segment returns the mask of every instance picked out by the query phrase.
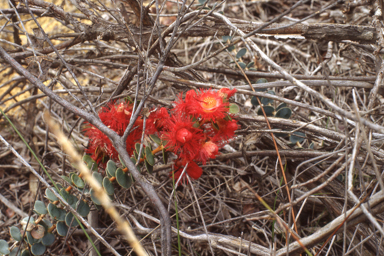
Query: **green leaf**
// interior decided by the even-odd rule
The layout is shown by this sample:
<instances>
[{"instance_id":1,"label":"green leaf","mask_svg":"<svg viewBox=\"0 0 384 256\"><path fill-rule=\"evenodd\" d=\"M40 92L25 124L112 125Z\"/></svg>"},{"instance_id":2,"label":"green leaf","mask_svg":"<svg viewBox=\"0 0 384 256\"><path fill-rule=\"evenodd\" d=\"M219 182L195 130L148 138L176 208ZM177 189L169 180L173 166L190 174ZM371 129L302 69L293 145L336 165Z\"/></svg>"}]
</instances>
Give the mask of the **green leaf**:
<instances>
[{"instance_id":1,"label":"green leaf","mask_svg":"<svg viewBox=\"0 0 384 256\"><path fill-rule=\"evenodd\" d=\"M277 117L287 119L289 119L290 118L292 114L292 110L289 108L285 107L280 109L276 112L275 117Z\"/></svg>"},{"instance_id":2,"label":"green leaf","mask_svg":"<svg viewBox=\"0 0 384 256\"><path fill-rule=\"evenodd\" d=\"M54 219L58 221L63 221L65 218L66 211L63 209L59 208L54 204L50 203L48 206L48 212L50 216Z\"/></svg>"},{"instance_id":3,"label":"green leaf","mask_svg":"<svg viewBox=\"0 0 384 256\"><path fill-rule=\"evenodd\" d=\"M16 246L15 249L14 247L10 253L10 256L20 256L21 254L21 250L22 252L21 248L19 251L19 246ZM1 251L0 253L1 255ZM27 255L29 256L29 254Z\"/></svg>"},{"instance_id":4,"label":"green leaf","mask_svg":"<svg viewBox=\"0 0 384 256\"><path fill-rule=\"evenodd\" d=\"M253 67L254 66L254 62L253 61L249 63L248 62L247 67L248 69Z\"/></svg>"},{"instance_id":5,"label":"green leaf","mask_svg":"<svg viewBox=\"0 0 384 256\"><path fill-rule=\"evenodd\" d=\"M118 184L124 188L128 189L131 185L132 183L132 179L128 172L126 173L120 168L118 168L116 172L116 179L118 183Z\"/></svg>"},{"instance_id":6,"label":"green leaf","mask_svg":"<svg viewBox=\"0 0 384 256\"><path fill-rule=\"evenodd\" d=\"M94 191L92 188L90 191L91 199L95 205L101 205L101 203L97 198L95 195Z\"/></svg>"},{"instance_id":7,"label":"green leaf","mask_svg":"<svg viewBox=\"0 0 384 256\"><path fill-rule=\"evenodd\" d=\"M287 104L283 102L284 103L279 104L276 109L277 112L279 109L287 107Z\"/></svg>"},{"instance_id":8,"label":"green leaf","mask_svg":"<svg viewBox=\"0 0 384 256\"><path fill-rule=\"evenodd\" d=\"M77 174L73 174L72 176L71 174L71 179L73 183L76 187L80 189L84 188L85 184L85 183Z\"/></svg>"},{"instance_id":9,"label":"green leaf","mask_svg":"<svg viewBox=\"0 0 384 256\"><path fill-rule=\"evenodd\" d=\"M256 83L256 84L267 83L268 83L267 79L263 78L261 78L257 80Z\"/></svg>"},{"instance_id":10,"label":"green leaf","mask_svg":"<svg viewBox=\"0 0 384 256\"><path fill-rule=\"evenodd\" d=\"M104 177L103 182L103 186L105 190L108 195L113 195L114 193L114 187L112 183L109 179L108 177Z\"/></svg>"},{"instance_id":11,"label":"green leaf","mask_svg":"<svg viewBox=\"0 0 384 256\"><path fill-rule=\"evenodd\" d=\"M234 50L236 48L234 47L236 46L232 45L230 46L225 50L229 52L230 52Z\"/></svg>"},{"instance_id":12,"label":"green leaf","mask_svg":"<svg viewBox=\"0 0 384 256\"><path fill-rule=\"evenodd\" d=\"M97 172L93 172L92 175L98 182L101 186L102 184L102 182L103 178L101 174Z\"/></svg>"},{"instance_id":13,"label":"green leaf","mask_svg":"<svg viewBox=\"0 0 384 256\"><path fill-rule=\"evenodd\" d=\"M8 243L4 240L0 240L0 254L4 254L5 255L10 253L9 246L8 248Z\"/></svg>"},{"instance_id":14,"label":"green leaf","mask_svg":"<svg viewBox=\"0 0 384 256\"><path fill-rule=\"evenodd\" d=\"M271 117L273 116L274 108L271 106L265 106L263 107L265 112L265 113L267 117ZM258 111L258 115L263 115L263 114L261 107Z\"/></svg>"},{"instance_id":15,"label":"green leaf","mask_svg":"<svg viewBox=\"0 0 384 256\"><path fill-rule=\"evenodd\" d=\"M258 97L260 101L261 101L260 97L252 96L251 101L252 105L254 106L258 106L259 104L258 100L257 99Z\"/></svg>"},{"instance_id":16,"label":"green leaf","mask_svg":"<svg viewBox=\"0 0 384 256\"><path fill-rule=\"evenodd\" d=\"M90 208L88 204L82 200L81 200L77 209L77 211L82 217L86 217L89 214Z\"/></svg>"},{"instance_id":17,"label":"green leaf","mask_svg":"<svg viewBox=\"0 0 384 256\"><path fill-rule=\"evenodd\" d=\"M98 169L98 164L89 156L91 155L84 155L83 158L83 160L86 164L88 168L92 171L97 171Z\"/></svg>"},{"instance_id":18,"label":"green leaf","mask_svg":"<svg viewBox=\"0 0 384 256\"><path fill-rule=\"evenodd\" d=\"M232 40L232 36L222 36L223 43L230 43Z\"/></svg>"},{"instance_id":19,"label":"green leaf","mask_svg":"<svg viewBox=\"0 0 384 256\"><path fill-rule=\"evenodd\" d=\"M51 191L48 187L45 191L46 198L53 202L56 201L58 201L58 199L52 191ZM58 192L56 188L51 188L55 191Z\"/></svg>"},{"instance_id":20,"label":"green leaf","mask_svg":"<svg viewBox=\"0 0 384 256\"><path fill-rule=\"evenodd\" d=\"M157 135L153 134L148 136L156 143L156 144L161 145L161 140Z\"/></svg>"},{"instance_id":21,"label":"green leaf","mask_svg":"<svg viewBox=\"0 0 384 256\"><path fill-rule=\"evenodd\" d=\"M46 246L49 246L53 244L55 240L55 236L51 233L47 233L42 239L42 244Z\"/></svg>"},{"instance_id":22,"label":"green leaf","mask_svg":"<svg viewBox=\"0 0 384 256\"><path fill-rule=\"evenodd\" d=\"M68 212L65 218L65 222L68 227L70 226L75 227L79 225L79 224L76 219L72 213L73 212Z\"/></svg>"},{"instance_id":23,"label":"green leaf","mask_svg":"<svg viewBox=\"0 0 384 256\"><path fill-rule=\"evenodd\" d=\"M152 151L150 147L149 146L145 148L145 155L146 163L147 161L149 165L153 166L155 163L154 154L153 156Z\"/></svg>"},{"instance_id":24,"label":"green leaf","mask_svg":"<svg viewBox=\"0 0 384 256\"><path fill-rule=\"evenodd\" d=\"M306 134L301 132L294 132L294 133L290 135L290 141L294 144L298 143L297 142L301 143L305 140Z\"/></svg>"},{"instance_id":25,"label":"green leaf","mask_svg":"<svg viewBox=\"0 0 384 256\"><path fill-rule=\"evenodd\" d=\"M231 103L230 102L229 108L229 112L233 114L236 114L240 112L240 110L237 104Z\"/></svg>"},{"instance_id":26,"label":"green leaf","mask_svg":"<svg viewBox=\"0 0 384 256\"><path fill-rule=\"evenodd\" d=\"M38 242L38 239L36 239L32 236L30 232L27 232L26 235L27 240L30 245L32 245Z\"/></svg>"},{"instance_id":27,"label":"green leaf","mask_svg":"<svg viewBox=\"0 0 384 256\"><path fill-rule=\"evenodd\" d=\"M52 227L53 224L47 219L43 219L40 223L43 227L44 225L45 231L46 233L50 227Z\"/></svg>"},{"instance_id":28,"label":"green leaf","mask_svg":"<svg viewBox=\"0 0 384 256\"><path fill-rule=\"evenodd\" d=\"M107 163L107 165L106 170L109 175L113 177L115 176L115 174L117 167L115 162L111 160L110 159Z\"/></svg>"},{"instance_id":29,"label":"green leaf","mask_svg":"<svg viewBox=\"0 0 384 256\"><path fill-rule=\"evenodd\" d=\"M46 246L41 243L37 243L35 244L31 247L31 251L33 255L35 255L40 256L38 255L43 255L46 249Z\"/></svg>"},{"instance_id":30,"label":"green leaf","mask_svg":"<svg viewBox=\"0 0 384 256\"><path fill-rule=\"evenodd\" d=\"M246 67L246 64L243 62L238 62L238 65L243 69L247 68Z\"/></svg>"},{"instance_id":31,"label":"green leaf","mask_svg":"<svg viewBox=\"0 0 384 256\"><path fill-rule=\"evenodd\" d=\"M67 181L69 185L72 185L72 182L70 178L66 176L62 175L60 177L66 181L66 183Z\"/></svg>"},{"instance_id":32,"label":"green leaf","mask_svg":"<svg viewBox=\"0 0 384 256\"><path fill-rule=\"evenodd\" d=\"M141 144L140 143L136 143L135 146L135 150L137 154L138 157L138 155L140 150ZM140 158L143 158L143 152L142 153L142 154ZM143 150L142 151L144 151L144 147Z\"/></svg>"},{"instance_id":33,"label":"green leaf","mask_svg":"<svg viewBox=\"0 0 384 256\"><path fill-rule=\"evenodd\" d=\"M243 48L241 49L237 52L236 57L237 59L241 58L246 54L247 50L246 48Z\"/></svg>"},{"instance_id":34,"label":"green leaf","mask_svg":"<svg viewBox=\"0 0 384 256\"><path fill-rule=\"evenodd\" d=\"M149 174L153 174L153 166L151 165L146 161L145 160L145 165L147 170Z\"/></svg>"},{"instance_id":35,"label":"green leaf","mask_svg":"<svg viewBox=\"0 0 384 256\"><path fill-rule=\"evenodd\" d=\"M207 0L199 0L199 4L202 5L204 5Z\"/></svg>"},{"instance_id":36,"label":"green leaf","mask_svg":"<svg viewBox=\"0 0 384 256\"><path fill-rule=\"evenodd\" d=\"M56 227L57 233L61 236L66 236L67 232L68 232L68 228L63 221L59 221L58 223L57 221Z\"/></svg>"},{"instance_id":37,"label":"green leaf","mask_svg":"<svg viewBox=\"0 0 384 256\"><path fill-rule=\"evenodd\" d=\"M310 149L314 149L314 143L312 142L309 146L308 148Z\"/></svg>"},{"instance_id":38,"label":"green leaf","mask_svg":"<svg viewBox=\"0 0 384 256\"><path fill-rule=\"evenodd\" d=\"M73 195L68 193L63 187L60 191L63 197L69 205L71 205L72 208L76 208L77 201L78 201L77 197Z\"/></svg>"},{"instance_id":39,"label":"green leaf","mask_svg":"<svg viewBox=\"0 0 384 256\"><path fill-rule=\"evenodd\" d=\"M168 160L168 151L166 151L163 147L162 152L164 164L167 164Z\"/></svg>"},{"instance_id":40,"label":"green leaf","mask_svg":"<svg viewBox=\"0 0 384 256\"><path fill-rule=\"evenodd\" d=\"M47 210L45 205L44 202L40 201L41 200L36 200L34 206L34 211L39 214L41 215L43 214L47 214Z\"/></svg>"},{"instance_id":41,"label":"green leaf","mask_svg":"<svg viewBox=\"0 0 384 256\"><path fill-rule=\"evenodd\" d=\"M125 167L126 168L125 164L124 163L120 157L120 154L118 157L121 164L122 164L124 170Z\"/></svg>"},{"instance_id":42,"label":"green leaf","mask_svg":"<svg viewBox=\"0 0 384 256\"><path fill-rule=\"evenodd\" d=\"M20 241L19 242L22 240L22 236L20 231L19 228L15 227L17 226L12 226L10 229L10 234L12 238L16 241Z\"/></svg>"}]
</instances>

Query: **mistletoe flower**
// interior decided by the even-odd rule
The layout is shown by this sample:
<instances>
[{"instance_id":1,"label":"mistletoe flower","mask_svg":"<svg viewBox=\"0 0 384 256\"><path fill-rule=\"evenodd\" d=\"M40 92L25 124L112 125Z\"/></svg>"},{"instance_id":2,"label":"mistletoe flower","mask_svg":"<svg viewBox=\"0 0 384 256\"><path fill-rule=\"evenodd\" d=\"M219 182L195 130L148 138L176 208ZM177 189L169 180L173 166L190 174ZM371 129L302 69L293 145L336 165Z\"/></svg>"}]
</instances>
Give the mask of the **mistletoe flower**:
<instances>
[{"instance_id":1,"label":"mistletoe flower","mask_svg":"<svg viewBox=\"0 0 384 256\"><path fill-rule=\"evenodd\" d=\"M188 174L191 178L196 180L197 179L201 176L203 172L202 168L197 165L194 161L190 161L192 162L189 162L186 170L184 173L183 177L181 178L183 183L185 180L185 174ZM183 171L186 164L182 164L183 161L181 160L177 160L174 165L173 167L174 169L174 177L176 183L179 179Z\"/></svg>"},{"instance_id":2,"label":"mistletoe flower","mask_svg":"<svg viewBox=\"0 0 384 256\"><path fill-rule=\"evenodd\" d=\"M227 88L222 88L219 90L219 94L222 98L227 100L228 99L233 96L236 92L238 90L234 89L231 90Z\"/></svg>"},{"instance_id":3,"label":"mistletoe flower","mask_svg":"<svg viewBox=\"0 0 384 256\"><path fill-rule=\"evenodd\" d=\"M158 133L165 129L166 129L170 116L166 108L163 107L153 112L152 111L148 118L146 124L146 133L149 134L153 134Z\"/></svg>"},{"instance_id":4,"label":"mistletoe flower","mask_svg":"<svg viewBox=\"0 0 384 256\"><path fill-rule=\"evenodd\" d=\"M219 152L218 153L219 148L217 144L211 141L208 141L201 145L201 147L199 151L198 160L199 161L200 161L204 164L206 164L206 162L208 159L212 159L216 158L216 154L217 156Z\"/></svg>"},{"instance_id":5,"label":"mistletoe flower","mask_svg":"<svg viewBox=\"0 0 384 256\"><path fill-rule=\"evenodd\" d=\"M223 101L223 98L218 94L220 93L210 90L201 90L199 94L195 98L196 103L191 106L191 113L196 117L200 117L203 121L211 121L211 119L214 123L216 119L223 118L228 114L228 108L229 104Z\"/></svg>"},{"instance_id":6,"label":"mistletoe flower","mask_svg":"<svg viewBox=\"0 0 384 256\"><path fill-rule=\"evenodd\" d=\"M167 141L166 147L168 151L172 151L181 158L188 161L192 160L198 152L201 141L205 138L201 130L193 127L194 122L188 117L177 115L172 117L169 121L168 127L168 131L163 132L162 137L163 140Z\"/></svg>"},{"instance_id":7,"label":"mistletoe flower","mask_svg":"<svg viewBox=\"0 0 384 256\"><path fill-rule=\"evenodd\" d=\"M89 124L89 125L85 130L85 135L89 137L89 144L86 150L86 153L91 154L92 159L99 163L104 164L109 159L118 160L118 154L108 137L95 127ZM129 123L132 113L132 105L126 102L122 102L117 104L111 103L99 111L99 117L103 124L121 136L123 135L125 130ZM141 118L138 118L135 123L134 128L127 138L126 145L126 149L129 154L133 153L135 143L140 140L142 132L143 122Z\"/></svg>"}]
</instances>

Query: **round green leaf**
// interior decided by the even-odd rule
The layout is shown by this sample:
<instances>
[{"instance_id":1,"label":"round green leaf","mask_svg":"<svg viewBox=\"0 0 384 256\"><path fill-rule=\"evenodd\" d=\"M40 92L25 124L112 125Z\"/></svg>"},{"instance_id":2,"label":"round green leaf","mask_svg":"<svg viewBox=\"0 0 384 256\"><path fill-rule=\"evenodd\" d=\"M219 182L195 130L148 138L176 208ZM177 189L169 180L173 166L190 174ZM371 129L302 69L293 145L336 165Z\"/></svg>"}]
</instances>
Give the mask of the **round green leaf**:
<instances>
[{"instance_id":1,"label":"round green leaf","mask_svg":"<svg viewBox=\"0 0 384 256\"><path fill-rule=\"evenodd\" d=\"M222 36L223 43L230 43L232 40L232 36Z\"/></svg>"},{"instance_id":2,"label":"round green leaf","mask_svg":"<svg viewBox=\"0 0 384 256\"><path fill-rule=\"evenodd\" d=\"M153 166L151 165L146 161L144 162L145 164L145 166L149 174L153 174Z\"/></svg>"},{"instance_id":3,"label":"round green leaf","mask_svg":"<svg viewBox=\"0 0 384 256\"><path fill-rule=\"evenodd\" d=\"M34 206L34 211L39 214L47 214L47 210L45 205L44 202L37 200L36 199Z\"/></svg>"},{"instance_id":4,"label":"round green leaf","mask_svg":"<svg viewBox=\"0 0 384 256\"><path fill-rule=\"evenodd\" d=\"M40 223L43 227L44 226L46 233L50 227L52 227L53 224L48 220L47 219L43 219Z\"/></svg>"},{"instance_id":5,"label":"round green leaf","mask_svg":"<svg viewBox=\"0 0 384 256\"><path fill-rule=\"evenodd\" d=\"M265 97L261 98L261 102L264 106L271 105L273 104L273 100L268 98L263 98Z\"/></svg>"},{"instance_id":6,"label":"round green leaf","mask_svg":"<svg viewBox=\"0 0 384 256\"><path fill-rule=\"evenodd\" d=\"M76 219L72 213L73 212L68 212L65 218L65 222L67 226L71 226L70 225L73 227L75 227L79 225L79 224Z\"/></svg>"},{"instance_id":7,"label":"round green leaf","mask_svg":"<svg viewBox=\"0 0 384 256\"><path fill-rule=\"evenodd\" d=\"M119 185L123 187L124 188L128 189L131 185L132 184L132 180L129 174L124 172L121 168L118 168L116 172L116 179Z\"/></svg>"},{"instance_id":8,"label":"round green leaf","mask_svg":"<svg viewBox=\"0 0 384 256\"><path fill-rule=\"evenodd\" d=\"M68 228L63 221L59 221L58 223L57 221L56 227L57 233L61 236L66 236L67 232L68 232Z\"/></svg>"},{"instance_id":9,"label":"round green leaf","mask_svg":"<svg viewBox=\"0 0 384 256\"><path fill-rule=\"evenodd\" d=\"M256 82L256 84L267 83L268 83L267 79L263 78L259 78Z\"/></svg>"},{"instance_id":10,"label":"round green leaf","mask_svg":"<svg viewBox=\"0 0 384 256\"><path fill-rule=\"evenodd\" d=\"M55 236L51 233L47 233L42 239L42 244L46 246L49 246L53 244L55 240Z\"/></svg>"},{"instance_id":11,"label":"round green leaf","mask_svg":"<svg viewBox=\"0 0 384 256\"><path fill-rule=\"evenodd\" d=\"M88 168L92 171L97 171L98 169L98 164L88 155L84 155L83 157L83 161L86 163Z\"/></svg>"},{"instance_id":12,"label":"round green leaf","mask_svg":"<svg viewBox=\"0 0 384 256\"><path fill-rule=\"evenodd\" d=\"M152 151L150 147L149 146L145 148L145 158L149 165L153 166L155 163L154 154L153 156Z\"/></svg>"},{"instance_id":13,"label":"round green leaf","mask_svg":"<svg viewBox=\"0 0 384 256\"><path fill-rule=\"evenodd\" d=\"M72 208L76 208L77 201L78 201L77 197L71 194L64 190L66 189L62 188L60 191L63 197L69 205L71 205Z\"/></svg>"},{"instance_id":14,"label":"round green leaf","mask_svg":"<svg viewBox=\"0 0 384 256\"><path fill-rule=\"evenodd\" d=\"M22 230L24 230L28 223L27 231L31 231L35 226L35 222L33 217L27 217L23 218L20 222L20 223L22 226ZM29 223L28 221L29 219Z\"/></svg>"},{"instance_id":15,"label":"round green leaf","mask_svg":"<svg viewBox=\"0 0 384 256\"><path fill-rule=\"evenodd\" d=\"M301 132L294 132L294 133L290 135L290 141L294 144L298 143L297 142L301 143L305 140L306 134Z\"/></svg>"},{"instance_id":16,"label":"round green leaf","mask_svg":"<svg viewBox=\"0 0 384 256\"><path fill-rule=\"evenodd\" d=\"M72 182L70 178L66 176L62 175L60 177L66 181L66 183L67 181L69 185L72 185Z\"/></svg>"},{"instance_id":17,"label":"round green leaf","mask_svg":"<svg viewBox=\"0 0 384 256\"><path fill-rule=\"evenodd\" d=\"M126 167L120 156L120 154L118 157L121 164L122 164L123 168L127 168Z\"/></svg>"},{"instance_id":18,"label":"round green leaf","mask_svg":"<svg viewBox=\"0 0 384 256\"><path fill-rule=\"evenodd\" d=\"M21 254L21 250L22 252L21 248L19 251L19 246L18 246L14 248L13 249L10 253L10 256L20 256Z\"/></svg>"},{"instance_id":19,"label":"round green leaf","mask_svg":"<svg viewBox=\"0 0 384 256\"><path fill-rule=\"evenodd\" d=\"M32 244L31 251L33 255L43 255L46 249L46 246L41 243L37 243L33 245Z\"/></svg>"},{"instance_id":20,"label":"round green leaf","mask_svg":"<svg viewBox=\"0 0 384 256\"><path fill-rule=\"evenodd\" d=\"M88 204L82 200L81 200L77 209L77 211L82 217L86 217L89 214L90 208Z\"/></svg>"},{"instance_id":21,"label":"round green leaf","mask_svg":"<svg viewBox=\"0 0 384 256\"><path fill-rule=\"evenodd\" d=\"M289 119L290 118L292 114L292 110L289 108L285 107L280 109L276 112L275 117L277 117L287 119Z\"/></svg>"},{"instance_id":22,"label":"round green leaf","mask_svg":"<svg viewBox=\"0 0 384 256\"><path fill-rule=\"evenodd\" d=\"M8 248L8 243L4 240L0 240L0 254L4 254L5 255L10 253L9 246Z\"/></svg>"},{"instance_id":23,"label":"round green leaf","mask_svg":"<svg viewBox=\"0 0 384 256\"><path fill-rule=\"evenodd\" d=\"M37 240L38 240L44 237L45 233L45 227L39 224L30 232L32 237Z\"/></svg>"},{"instance_id":24,"label":"round green leaf","mask_svg":"<svg viewBox=\"0 0 384 256\"><path fill-rule=\"evenodd\" d=\"M24 249L21 254L21 256L30 256L30 253L28 249Z\"/></svg>"},{"instance_id":25,"label":"round green leaf","mask_svg":"<svg viewBox=\"0 0 384 256\"><path fill-rule=\"evenodd\" d=\"M92 175L99 183L101 186L102 184L102 182L103 178L101 174L97 172L93 172Z\"/></svg>"},{"instance_id":26,"label":"round green leaf","mask_svg":"<svg viewBox=\"0 0 384 256\"><path fill-rule=\"evenodd\" d=\"M73 183L76 187L80 189L84 188L85 184L85 183L77 174L73 174L72 176L71 174L71 179Z\"/></svg>"},{"instance_id":27,"label":"round green leaf","mask_svg":"<svg viewBox=\"0 0 384 256\"><path fill-rule=\"evenodd\" d=\"M261 101L260 97L252 96L251 100L251 104L254 106L258 106L259 104L258 100L257 99L258 97L260 101Z\"/></svg>"},{"instance_id":28,"label":"round green leaf","mask_svg":"<svg viewBox=\"0 0 384 256\"><path fill-rule=\"evenodd\" d=\"M230 103L229 107L229 111L230 113L235 114L239 113L240 110L237 104L231 103Z\"/></svg>"},{"instance_id":29,"label":"round green leaf","mask_svg":"<svg viewBox=\"0 0 384 256\"><path fill-rule=\"evenodd\" d=\"M111 160L110 159L107 163L107 165L106 170L109 175L113 177L115 176L115 174L117 167L115 162Z\"/></svg>"},{"instance_id":30,"label":"round green leaf","mask_svg":"<svg viewBox=\"0 0 384 256\"><path fill-rule=\"evenodd\" d=\"M22 240L22 236L20 231L19 228L15 227L17 226L12 226L10 229L10 234L12 238L16 241L20 241L19 242Z\"/></svg>"},{"instance_id":31,"label":"round green leaf","mask_svg":"<svg viewBox=\"0 0 384 256\"><path fill-rule=\"evenodd\" d=\"M94 193L94 191L92 188L90 191L91 199L94 203L96 205L101 205L101 203L97 198Z\"/></svg>"},{"instance_id":32,"label":"round green leaf","mask_svg":"<svg viewBox=\"0 0 384 256\"><path fill-rule=\"evenodd\" d=\"M308 148L310 149L314 149L314 143L312 142L309 146Z\"/></svg>"},{"instance_id":33,"label":"round green leaf","mask_svg":"<svg viewBox=\"0 0 384 256\"><path fill-rule=\"evenodd\" d=\"M46 198L53 202L53 201L57 201L58 199L52 191L51 191L48 187L45 191ZM52 188L55 192L59 192L55 189L57 188Z\"/></svg>"},{"instance_id":34,"label":"round green leaf","mask_svg":"<svg viewBox=\"0 0 384 256\"><path fill-rule=\"evenodd\" d=\"M103 186L105 190L108 195L113 195L114 193L114 188L112 183L109 179L108 177L104 177L103 182Z\"/></svg>"},{"instance_id":35,"label":"round green leaf","mask_svg":"<svg viewBox=\"0 0 384 256\"><path fill-rule=\"evenodd\" d=\"M287 104L283 102L284 103L279 104L276 109L277 112L279 109L287 107Z\"/></svg>"},{"instance_id":36,"label":"round green leaf","mask_svg":"<svg viewBox=\"0 0 384 256\"><path fill-rule=\"evenodd\" d=\"M58 221L64 221L66 212L64 209L59 208L55 205L51 203L48 206L48 212L50 216L54 219Z\"/></svg>"},{"instance_id":37,"label":"round green leaf","mask_svg":"<svg viewBox=\"0 0 384 256\"><path fill-rule=\"evenodd\" d=\"M153 141L159 145L161 145L161 140L157 135L153 134L148 136L153 140Z\"/></svg>"},{"instance_id":38,"label":"round green leaf","mask_svg":"<svg viewBox=\"0 0 384 256\"><path fill-rule=\"evenodd\" d=\"M246 48L243 48L241 49L237 52L236 57L237 59L241 58L246 54L247 50Z\"/></svg>"},{"instance_id":39,"label":"round green leaf","mask_svg":"<svg viewBox=\"0 0 384 256\"><path fill-rule=\"evenodd\" d=\"M38 239L36 239L32 236L30 232L27 232L26 234L27 242L31 245L32 245L38 242Z\"/></svg>"},{"instance_id":40,"label":"round green leaf","mask_svg":"<svg viewBox=\"0 0 384 256\"><path fill-rule=\"evenodd\" d=\"M265 113L267 117L271 117L273 116L274 108L271 106L265 106L263 107L265 112ZM263 115L263 114L261 107L258 111L258 115Z\"/></svg>"},{"instance_id":41,"label":"round green leaf","mask_svg":"<svg viewBox=\"0 0 384 256\"><path fill-rule=\"evenodd\" d=\"M246 64L243 62L238 62L238 65L242 68L240 69L245 69L246 68Z\"/></svg>"}]
</instances>

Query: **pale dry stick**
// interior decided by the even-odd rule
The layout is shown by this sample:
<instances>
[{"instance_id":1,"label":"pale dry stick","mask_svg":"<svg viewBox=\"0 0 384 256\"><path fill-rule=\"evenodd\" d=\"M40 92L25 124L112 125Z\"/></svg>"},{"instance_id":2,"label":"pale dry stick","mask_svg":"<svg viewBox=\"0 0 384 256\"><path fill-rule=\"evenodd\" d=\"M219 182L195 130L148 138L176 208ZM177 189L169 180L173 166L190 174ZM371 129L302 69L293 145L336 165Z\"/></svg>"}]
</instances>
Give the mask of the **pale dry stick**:
<instances>
[{"instance_id":1,"label":"pale dry stick","mask_svg":"<svg viewBox=\"0 0 384 256\"><path fill-rule=\"evenodd\" d=\"M362 141L363 139L366 145L366 149L368 152L368 154L372 162L372 165L376 175L376 177L379 183L381 190L384 190L384 183L381 175L377 166L376 161L373 155L371 148L370 143L366 135L365 127L360 123L360 125L362 133ZM360 119L360 115L357 108L357 104L355 96L355 90L353 89L352 93L354 97L354 103L353 105L356 116Z\"/></svg>"},{"instance_id":2,"label":"pale dry stick","mask_svg":"<svg viewBox=\"0 0 384 256\"><path fill-rule=\"evenodd\" d=\"M312 246L322 241L328 237L337 228L345 221L345 215L349 216L351 220L363 214L363 211L359 208L357 209L351 209L346 212L346 215L342 214L326 225L314 233L308 236L301 239L300 241L306 246ZM384 201L384 191L380 191L371 197L368 202L372 208L380 204ZM292 253L297 251L301 249L301 246L296 242L292 243L291 242L288 252ZM287 247L285 247L277 251L276 256L281 256L285 255L287 251Z\"/></svg>"},{"instance_id":3,"label":"pale dry stick","mask_svg":"<svg viewBox=\"0 0 384 256\"><path fill-rule=\"evenodd\" d=\"M383 79L384 73L384 63L382 59L381 66L381 67L379 71L373 87L369 95L369 101L367 109L368 108L369 111L372 108L378 94L378 91L380 86Z\"/></svg>"},{"instance_id":4,"label":"pale dry stick","mask_svg":"<svg viewBox=\"0 0 384 256\"><path fill-rule=\"evenodd\" d=\"M128 222L123 220L112 203L109 197L105 191L95 178L92 175L90 171L82 160L82 157L78 154L77 154L76 150L67 138L61 131L59 126L53 121L48 112L45 112L44 117L49 126L51 130L56 136L58 141L62 146L64 151L71 157L74 164L76 165L86 181L95 192L95 195L101 203L105 210L111 217L116 223L117 229L124 235L126 239L133 248L138 255L143 256L148 255L142 246L137 239Z\"/></svg>"},{"instance_id":5,"label":"pale dry stick","mask_svg":"<svg viewBox=\"0 0 384 256\"><path fill-rule=\"evenodd\" d=\"M349 190L353 189L353 176L356 158L359 151L360 142L359 138L360 134L360 124L358 121L355 126L355 137L354 146L352 151L352 155L351 157L352 161L350 163L349 169L347 175L347 189ZM354 106L356 110L356 113L358 113L357 104L355 94L355 89L352 89L352 94L355 106L354 104ZM369 148L369 146L367 143L367 147Z\"/></svg>"},{"instance_id":6,"label":"pale dry stick","mask_svg":"<svg viewBox=\"0 0 384 256\"><path fill-rule=\"evenodd\" d=\"M286 79L292 83L292 84L297 86L301 88L308 93L320 100L330 108L337 112L341 115L347 118L355 121L359 121L370 128L384 134L384 127L371 122L365 119L361 118L360 119L356 116L346 111L335 104L329 99L325 96L314 90L295 78L291 75L283 68L281 67L268 57L253 41L248 38L244 39L249 43L254 50L257 51L264 60L281 74ZM246 34L235 26L228 18L223 15L215 12L211 14L220 19L228 25L231 29L242 37L244 37Z\"/></svg>"},{"instance_id":7,"label":"pale dry stick","mask_svg":"<svg viewBox=\"0 0 384 256\"><path fill-rule=\"evenodd\" d=\"M29 215L21 210L16 206L12 203L6 198L1 194L0 195L0 201L7 207L20 216L24 218L29 216Z\"/></svg>"},{"instance_id":8,"label":"pale dry stick","mask_svg":"<svg viewBox=\"0 0 384 256\"><path fill-rule=\"evenodd\" d=\"M52 187L29 163L3 138L0 134L0 139L12 152L20 161L20 162L28 168L40 181L46 187L57 197L64 206L72 212L72 214L76 216L92 233L94 235L115 255L118 256L122 256L107 242L106 242L104 238L100 236L100 234L91 227L87 221L80 215L79 215L77 211L73 209L59 193L54 189Z\"/></svg>"},{"instance_id":9,"label":"pale dry stick","mask_svg":"<svg viewBox=\"0 0 384 256\"><path fill-rule=\"evenodd\" d=\"M191 187L192 191L193 194L196 202L196 204L198 208L202 222L204 228L205 234L206 232L208 242L212 255L215 255L213 249L212 250L211 240L210 240L208 232L203 215L200 207L199 202L197 197L196 192L193 186L190 178L188 174L186 174L186 176Z\"/></svg>"}]
</instances>

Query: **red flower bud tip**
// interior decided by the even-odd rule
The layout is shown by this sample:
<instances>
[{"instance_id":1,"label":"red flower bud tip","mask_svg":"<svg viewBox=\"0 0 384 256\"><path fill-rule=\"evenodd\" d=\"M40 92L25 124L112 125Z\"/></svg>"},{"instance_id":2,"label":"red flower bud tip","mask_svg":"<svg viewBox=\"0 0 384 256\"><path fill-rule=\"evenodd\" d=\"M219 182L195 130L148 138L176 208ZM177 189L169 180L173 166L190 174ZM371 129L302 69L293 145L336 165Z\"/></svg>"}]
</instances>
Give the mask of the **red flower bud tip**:
<instances>
[{"instance_id":1,"label":"red flower bud tip","mask_svg":"<svg viewBox=\"0 0 384 256\"><path fill-rule=\"evenodd\" d=\"M208 158L215 158L215 157L218 153L218 146L214 143L210 141L207 142L203 144L205 145L202 146L202 150Z\"/></svg>"},{"instance_id":2,"label":"red flower bud tip","mask_svg":"<svg viewBox=\"0 0 384 256\"><path fill-rule=\"evenodd\" d=\"M231 90L227 88L221 88L219 91L219 93L220 97L228 99L229 98L235 94L237 90L235 89Z\"/></svg>"},{"instance_id":3,"label":"red flower bud tip","mask_svg":"<svg viewBox=\"0 0 384 256\"><path fill-rule=\"evenodd\" d=\"M182 142L180 143L184 143L190 141L192 138L193 137L191 132L185 128L182 128L177 131L176 136L177 141Z\"/></svg>"}]
</instances>

